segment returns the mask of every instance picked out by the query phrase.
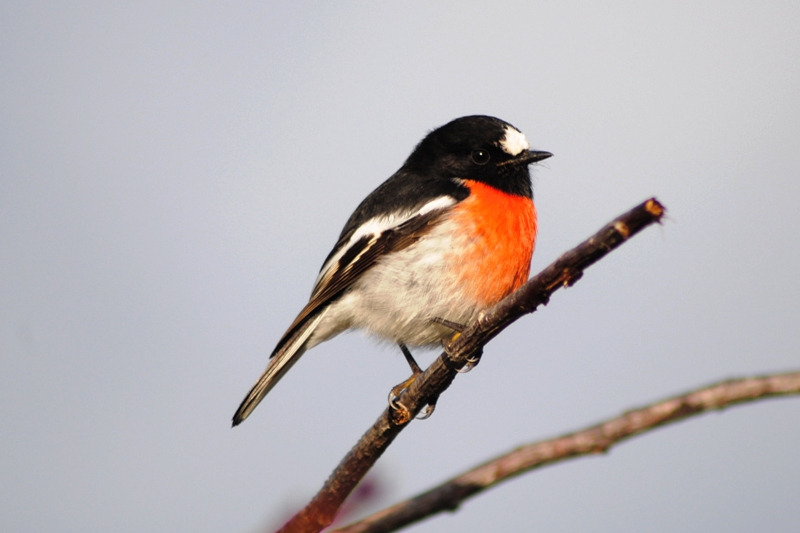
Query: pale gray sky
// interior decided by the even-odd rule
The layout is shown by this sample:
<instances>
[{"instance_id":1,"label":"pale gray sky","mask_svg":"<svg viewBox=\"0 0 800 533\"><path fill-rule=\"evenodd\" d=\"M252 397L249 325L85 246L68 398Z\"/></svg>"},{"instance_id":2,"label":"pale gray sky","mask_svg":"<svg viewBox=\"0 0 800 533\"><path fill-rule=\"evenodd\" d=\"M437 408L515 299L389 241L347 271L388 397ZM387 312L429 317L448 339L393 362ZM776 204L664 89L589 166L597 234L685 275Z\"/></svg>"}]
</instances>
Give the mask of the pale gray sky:
<instances>
[{"instance_id":1,"label":"pale gray sky","mask_svg":"<svg viewBox=\"0 0 800 533\"><path fill-rule=\"evenodd\" d=\"M520 321L488 346L481 366L456 380L431 419L408 427L379 464L378 473L391 484L387 504L420 491L517 444L570 431L633 407L719 379L800 367L800 235L798 161L800 129L800 6L791 2L561 2L492 3L292 3L291 7L258 3L3 3L0 7L0 530L19 532L256 531L317 490L336 463L383 409L388 390L408 374L400 352L351 333L309 351L242 426L231 430L230 419L282 332L305 302L316 274L348 215L366 194L396 170L425 132L463 114L494 114L524 131L534 147L556 154L536 170L535 189L541 229L533 269L541 268L613 217L654 194L671 209L665 227L648 230L595 267L541 312ZM728 410L634 439L604 456L551 467L503 485L450 514L408 529L422 531L795 531L800 517L800 400L784 399Z\"/></svg>"}]
</instances>

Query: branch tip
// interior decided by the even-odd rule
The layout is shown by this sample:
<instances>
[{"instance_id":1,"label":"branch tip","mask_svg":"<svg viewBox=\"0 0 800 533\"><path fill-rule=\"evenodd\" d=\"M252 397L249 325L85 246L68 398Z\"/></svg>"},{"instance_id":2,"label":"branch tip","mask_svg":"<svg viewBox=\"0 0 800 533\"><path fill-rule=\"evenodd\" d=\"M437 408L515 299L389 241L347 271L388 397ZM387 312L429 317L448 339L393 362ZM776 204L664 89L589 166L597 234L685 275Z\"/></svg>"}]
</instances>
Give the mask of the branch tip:
<instances>
[{"instance_id":1,"label":"branch tip","mask_svg":"<svg viewBox=\"0 0 800 533\"><path fill-rule=\"evenodd\" d=\"M645 204L645 209L659 221L664 214L667 209L656 199L651 197Z\"/></svg>"}]
</instances>

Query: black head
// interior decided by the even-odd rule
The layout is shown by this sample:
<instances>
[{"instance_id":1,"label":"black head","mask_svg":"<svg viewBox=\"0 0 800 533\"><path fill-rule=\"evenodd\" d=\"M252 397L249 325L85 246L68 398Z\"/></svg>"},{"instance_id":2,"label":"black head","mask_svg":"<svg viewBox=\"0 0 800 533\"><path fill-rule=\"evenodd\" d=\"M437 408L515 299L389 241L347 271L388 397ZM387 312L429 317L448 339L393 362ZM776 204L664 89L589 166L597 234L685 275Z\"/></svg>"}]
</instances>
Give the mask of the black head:
<instances>
[{"instance_id":1,"label":"black head","mask_svg":"<svg viewBox=\"0 0 800 533\"><path fill-rule=\"evenodd\" d=\"M481 181L506 192L532 198L531 182L528 165L552 156L549 152L531 151L524 135L513 126L497 118L488 116L468 116L456 119L445 125L430 132L419 144L403 165L403 169L420 174L436 175L446 179L454 178Z\"/></svg>"}]
</instances>

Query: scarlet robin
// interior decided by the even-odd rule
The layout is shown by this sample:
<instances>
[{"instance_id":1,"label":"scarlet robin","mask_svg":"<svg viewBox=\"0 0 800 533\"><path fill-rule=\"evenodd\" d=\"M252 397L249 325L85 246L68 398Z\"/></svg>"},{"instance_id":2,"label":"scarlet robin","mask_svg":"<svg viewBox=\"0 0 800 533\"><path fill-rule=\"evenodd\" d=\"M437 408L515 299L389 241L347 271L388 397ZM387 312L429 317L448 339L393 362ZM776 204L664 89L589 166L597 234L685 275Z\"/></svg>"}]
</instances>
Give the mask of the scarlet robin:
<instances>
[{"instance_id":1,"label":"scarlet robin","mask_svg":"<svg viewBox=\"0 0 800 533\"><path fill-rule=\"evenodd\" d=\"M549 152L531 150L526 137L514 126L491 116L466 116L431 131L414 150L399 170L363 200L344 226L338 241L324 262L308 302L274 348L267 367L234 414L233 426L240 424L305 351L348 329L362 329L374 336L397 343L408 359L415 373L419 372L407 347L431 347L451 339L459 325L466 324L527 281L537 230L537 220L528 165L552 157Z\"/></svg>"}]
</instances>

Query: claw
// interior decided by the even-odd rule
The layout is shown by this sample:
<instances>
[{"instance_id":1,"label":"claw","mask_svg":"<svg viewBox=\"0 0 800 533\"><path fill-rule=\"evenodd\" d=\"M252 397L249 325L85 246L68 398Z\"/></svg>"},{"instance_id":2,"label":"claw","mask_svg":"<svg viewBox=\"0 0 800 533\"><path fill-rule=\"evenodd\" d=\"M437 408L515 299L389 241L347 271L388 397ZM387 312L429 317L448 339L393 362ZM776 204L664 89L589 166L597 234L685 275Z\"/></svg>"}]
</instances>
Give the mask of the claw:
<instances>
[{"instance_id":1,"label":"claw","mask_svg":"<svg viewBox=\"0 0 800 533\"><path fill-rule=\"evenodd\" d=\"M407 423L412 419L412 415L410 411L400 400L400 396L405 389L405 385L408 381L395 386L390 392L388 402L390 409L390 416L393 423L397 425L402 425Z\"/></svg>"},{"instance_id":2,"label":"claw","mask_svg":"<svg viewBox=\"0 0 800 533\"><path fill-rule=\"evenodd\" d=\"M433 413L435 409L438 398L429 403L428 403L422 413L421 413L415 418L418 420L425 420L429 418Z\"/></svg>"},{"instance_id":3,"label":"claw","mask_svg":"<svg viewBox=\"0 0 800 533\"><path fill-rule=\"evenodd\" d=\"M392 388L389 394L388 399L389 406L393 409L398 410L406 409L407 410L399 400L402 394L413 382L419 374L413 374L410 378Z\"/></svg>"},{"instance_id":4,"label":"claw","mask_svg":"<svg viewBox=\"0 0 800 533\"><path fill-rule=\"evenodd\" d=\"M482 354L482 350L471 357L467 359L466 363L462 368L455 370L459 373L467 373L477 366L481 360Z\"/></svg>"}]
</instances>

